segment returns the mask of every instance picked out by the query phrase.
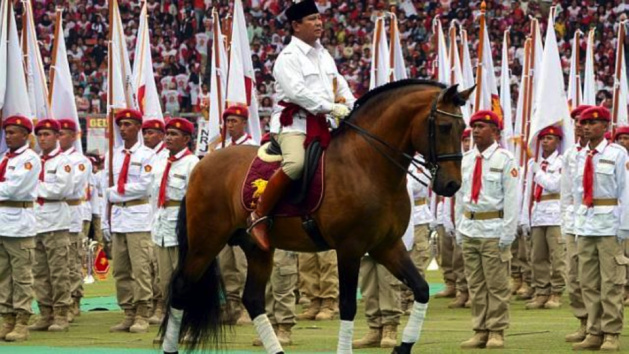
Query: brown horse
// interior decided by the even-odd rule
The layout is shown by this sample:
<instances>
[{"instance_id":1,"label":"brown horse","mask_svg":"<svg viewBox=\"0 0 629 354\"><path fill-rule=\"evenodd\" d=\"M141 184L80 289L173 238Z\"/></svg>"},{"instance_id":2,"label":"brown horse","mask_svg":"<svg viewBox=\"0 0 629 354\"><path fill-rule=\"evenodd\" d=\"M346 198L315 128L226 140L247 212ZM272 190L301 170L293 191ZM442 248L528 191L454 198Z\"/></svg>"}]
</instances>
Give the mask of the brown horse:
<instances>
[{"instance_id":1,"label":"brown horse","mask_svg":"<svg viewBox=\"0 0 629 354\"><path fill-rule=\"evenodd\" d=\"M356 293L361 259L367 252L414 292L415 304L400 345L394 349L393 353L410 353L412 346L419 338L429 296L429 287L412 262L401 239L409 221L411 207L406 186L406 175L413 155L418 152L424 156L433 175L432 188L438 194L452 196L460 187L461 136L465 126L459 107L468 99L473 88L459 93L456 86L448 88L432 81L404 80L375 89L359 99L346 124L336 131L325 155L326 192L320 207L313 216L327 244L337 252L340 289L340 309L341 327L338 344L338 353L351 353L351 339L356 308ZM217 151L205 157L192 172L188 192L179 215L178 237L180 244L179 266L172 278L168 303L169 313L161 327L165 353L176 352L178 341L185 336L189 349L220 344L224 338L220 319L222 286L216 258L226 243L240 245L246 254L248 265L243 302L268 353L284 353L265 315L264 293L272 268L273 252L260 251L245 232L247 215L240 202L241 187L249 166L257 151L255 147L240 146ZM301 252L322 251L303 230L300 218L275 218L270 236L272 247Z\"/></svg>"}]
</instances>

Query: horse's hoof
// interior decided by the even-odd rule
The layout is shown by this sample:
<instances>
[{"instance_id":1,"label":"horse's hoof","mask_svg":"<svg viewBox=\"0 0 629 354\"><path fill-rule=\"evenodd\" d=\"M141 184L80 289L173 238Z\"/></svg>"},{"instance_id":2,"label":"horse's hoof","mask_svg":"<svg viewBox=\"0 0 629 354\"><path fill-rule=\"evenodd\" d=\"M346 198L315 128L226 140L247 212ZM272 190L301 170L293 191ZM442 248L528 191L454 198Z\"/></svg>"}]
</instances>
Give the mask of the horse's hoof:
<instances>
[{"instance_id":1,"label":"horse's hoof","mask_svg":"<svg viewBox=\"0 0 629 354\"><path fill-rule=\"evenodd\" d=\"M178 354L178 351L174 352L168 352L164 351L163 354Z\"/></svg>"},{"instance_id":2,"label":"horse's hoof","mask_svg":"<svg viewBox=\"0 0 629 354\"><path fill-rule=\"evenodd\" d=\"M394 347L394 348L391 353L392 354L411 354L411 350L413 345L413 343L401 343L401 345Z\"/></svg>"}]
</instances>

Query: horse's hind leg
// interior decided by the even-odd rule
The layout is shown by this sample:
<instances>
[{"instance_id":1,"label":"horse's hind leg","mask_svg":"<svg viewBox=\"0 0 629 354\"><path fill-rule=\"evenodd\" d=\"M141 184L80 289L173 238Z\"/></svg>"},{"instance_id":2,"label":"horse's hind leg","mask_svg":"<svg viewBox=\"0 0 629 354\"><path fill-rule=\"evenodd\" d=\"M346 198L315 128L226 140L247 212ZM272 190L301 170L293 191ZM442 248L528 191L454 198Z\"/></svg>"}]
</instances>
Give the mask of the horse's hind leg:
<instances>
[{"instance_id":1,"label":"horse's hind leg","mask_svg":"<svg viewBox=\"0 0 629 354\"><path fill-rule=\"evenodd\" d=\"M247 244L242 246L247 258L247 276L242 301L252 320L257 333L262 342L267 353L273 354L284 353L271 324L265 312L265 294L267 282L269 281L273 265L273 252L264 252L252 243L247 242Z\"/></svg>"},{"instance_id":2,"label":"horse's hind leg","mask_svg":"<svg viewBox=\"0 0 629 354\"><path fill-rule=\"evenodd\" d=\"M401 345L394 348L393 353L399 353L410 354L413 345L419 340L426 312L429 299L429 287L427 283L420 274L411 259L402 241L398 240L396 243L389 247L383 248L379 248L369 251L370 255L379 263L383 265L397 278L409 287L413 293L415 299L410 317L403 333Z\"/></svg>"}]
</instances>

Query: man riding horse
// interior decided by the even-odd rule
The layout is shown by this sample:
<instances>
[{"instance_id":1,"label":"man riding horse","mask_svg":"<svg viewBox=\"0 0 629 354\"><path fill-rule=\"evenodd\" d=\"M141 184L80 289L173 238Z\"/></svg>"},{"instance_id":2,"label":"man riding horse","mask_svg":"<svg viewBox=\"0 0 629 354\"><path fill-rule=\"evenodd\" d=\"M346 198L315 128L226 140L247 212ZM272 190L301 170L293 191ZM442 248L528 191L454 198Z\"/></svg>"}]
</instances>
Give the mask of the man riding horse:
<instances>
[{"instance_id":1,"label":"man riding horse","mask_svg":"<svg viewBox=\"0 0 629 354\"><path fill-rule=\"evenodd\" d=\"M271 127L280 127L271 132L277 133L277 140L281 148L283 161L280 168L273 174L248 221L248 231L261 250L269 250L270 246L268 233L270 228L267 220L272 210L285 193L292 181L300 179L304 167L305 149L311 142L318 140L324 149L329 142L330 136L327 125L326 114L338 118L344 118L349 114L355 100L345 80L338 72L334 59L319 41L323 31L322 20L314 0L307 0L293 4L285 13L291 26L292 41L280 53L274 66L273 75L276 81L275 88L278 99L271 121Z\"/></svg>"}]
</instances>

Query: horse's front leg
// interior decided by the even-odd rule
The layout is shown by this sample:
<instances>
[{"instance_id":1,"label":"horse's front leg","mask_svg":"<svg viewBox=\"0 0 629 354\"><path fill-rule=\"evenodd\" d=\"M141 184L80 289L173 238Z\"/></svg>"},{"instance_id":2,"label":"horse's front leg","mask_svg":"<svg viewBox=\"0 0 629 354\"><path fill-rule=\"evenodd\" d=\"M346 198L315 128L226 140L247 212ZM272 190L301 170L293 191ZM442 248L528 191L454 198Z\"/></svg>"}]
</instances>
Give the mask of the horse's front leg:
<instances>
[{"instance_id":1,"label":"horse's front leg","mask_svg":"<svg viewBox=\"0 0 629 354\"><path fill-rule=\"evenodd\" d=\"M337 353L342 354L347 354L352 353L352 342L354 325L354 321L357 309L356 297L361 257L353 255L349 255L341 249L337 249L338 268L339 278L339 294L340 300L339 305L340 317L341 321L337 349Z\"/></svg>"},{"instance_id":2,"label":"horse's front leg","mask_svg":"<svg viewBox=\"0 0 629 354\"><path fill-rule=\"evenodd\" d=\"M370 251L370 255L379 263L386 267L393 275L409 287L412 291L415 299L409 319L403 333L401 345L394 348L392 354L410 354L413 346L419 340L425 317L429 299L429 288L428 284L423 278L413 263L402 241L403 240L399 240L391 246L387 247L380 247Z\"/></svg>"}]
</instances>

